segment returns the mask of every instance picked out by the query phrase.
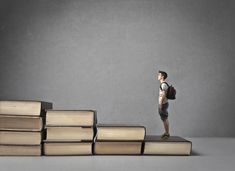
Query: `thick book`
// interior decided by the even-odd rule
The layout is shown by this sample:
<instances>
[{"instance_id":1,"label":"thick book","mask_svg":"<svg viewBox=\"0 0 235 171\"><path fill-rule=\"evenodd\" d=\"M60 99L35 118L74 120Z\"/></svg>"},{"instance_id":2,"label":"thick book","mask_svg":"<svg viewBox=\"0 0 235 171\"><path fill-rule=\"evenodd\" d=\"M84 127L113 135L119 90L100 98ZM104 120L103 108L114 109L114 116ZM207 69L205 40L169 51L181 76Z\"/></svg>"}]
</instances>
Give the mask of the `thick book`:
<instances>
[{"instance_id":1,"label":"thick book","mask_svg":"<svg viewBox=\"0 0 235 171\"><path fill-rule=\"evenodd\" d=\"M49 126L85 126L90 127L95 125L96 123L96 111L90 110L47 110L46 115L46 125Z\"/></svg>"},{"instance_id":2,"label":"thick book","mask_svg":"<svg viewBox=\"0 0 235 171\"><path fill-rule=\"evenodd\" d=\"M180 137L176 136L171 136L169 139L163 140L159 137L161 136L147 135L144 141L144 147L143 154L148 155L189 155L191 154L192 146L192 142Z\"/></svg>"},{"instance_id":3,"label":"thick book","mask_svg":"<svg viewBox=\"0 0 235 171\"><path fill-rule=\"evenodd\" d=\"M35 117L29 116L18 116L4 115L0 115L0 130L11 130L28 131L41 131L43 127L43 122L41 117L33 116Z\"/></svg>"},{"instance_id":4,"label":"thick book","mask_svg":"<svg viewBox=\"0 0 235 171\"><path fill-rule=\"evenodd\" d=\"M43 110L50 109L52 109L52 103L48 102L40 101L33 101L27 100L29 101L23 100L18 100L20 101L13 100L9 100L7 101L0 101L0 114L5 115L26 115L35 116L39 116L41 115Z\"/></svg>"},{"instance_id":5,"label":"thick book","mask_svg":"<svg viewBox=\"0 0 235 171\"><path fill-rule=\"evenodd\" d=\"M62 142L64 143L58 142L49 142L45 141L43 146L44 151L44 155L72 155L92 155L92 142Z\"/></svg>"},{"instance_id":6,"label":"thick book","mask_svg":"<svg viewBox=\"0 0 235 171\"><path fill-rule=\"evenodd\" d=\"M115 124L99 124L97 125L97 129L96 140L99 141L143 141L145 137L146 130L144 126L137 125L133 125Z\"/></svg>"},{"instance_id":7,"label":"thick book","mask_svg":"<svg viewBox=\"0 0 235 171\"><path fill-rule=\"evenodd\" d=\"M95 142L94 147L94 154L109 155L139 155L141 154L142 146L142 142Z\"/></svg>"},{"instance_id":8,"label":"thick book","mask_svg":"<svg viewBox=\"0 0 235 171\"><path fill-rule=\"evenodd\" d=\"M36 132L18 131L0 131L0 145L40 145L42 140L42 132Z\"/></svg>"},{"instance_id":9,"label":"thick book","mask_svg":"<svg viewBox=\"0 0 235 171\"><path fill-rule=\"evenodd\" d=\"M0 156L41 156L41 145L0 145Z\"/></svg>"},{"instance_id":10,"label":"thick book","mask_svg":"<svg viewBox=\"0 0 235 171\"><path fill-rule=\"evenodd\" d=\"M94 131L93 127L46 127L46 140L51 141L92 141L94 136Z\"/></svg>"}]
</instances>

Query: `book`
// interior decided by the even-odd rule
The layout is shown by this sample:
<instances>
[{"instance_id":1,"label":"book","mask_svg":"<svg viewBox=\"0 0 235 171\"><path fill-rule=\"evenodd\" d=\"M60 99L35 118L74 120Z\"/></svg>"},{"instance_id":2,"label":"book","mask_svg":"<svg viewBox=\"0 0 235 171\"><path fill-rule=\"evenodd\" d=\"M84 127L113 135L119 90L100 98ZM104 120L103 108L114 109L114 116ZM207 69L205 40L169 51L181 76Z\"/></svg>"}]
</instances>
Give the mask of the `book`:
<instances>
[{"instance_id":1,"label":"book","mask_svg":"<svg viewBox=\"0 0 235 171\"><path fill-rule=\"evenodd\" d=\"M180 137L176 136L171 136L169 139L163 140L159 137L161 136L147 135L144 141L144 147L143 154L148 155L189 155L191 154L192 146L192 142Z\"/></svg>"},{"instance_id":2,"label":"book","mask_svg":"<svg viewBox=\"0 0 235 171\"><path fill-rule=\"evenodd\" d=\"M42 110L51 109L52 109L52 103L48 102L40 101L20 100L16 101L17 100L8 100L6 101L0 101L0 114L3 115L26 115L35 116L39 116L42 114Z\"/></svg>"},{"instance_id":3,"label":"book","mask_svg":"<svg viewBox=\"0 0 235 171\"><path fill-rule=\"evenodd\" d=\"M0 156L40 156L41 154L41 145L26 145L28 146L20 145L0 145Z\"/></svg>"},{"instance_id":4,"label":"book","mask_svg":"<svg viewBox=\"0 0 235 171\"><path fill-rule=\"evenodd\" d=\"M46 125L49 126L83 126L92 127L95 123L96 125L96 112L92 110L47 110L46 115Z\"/></svg>"},{"instance_id":5,"label":"book","mask_svg":"<svg viewBox=\"0 0 235 171\"><path fill-rule=\"evenodd\" d=\"M3 145L40 145L41 143L42 137L42 133L40 132L29 132L11 131L0 131L0 144Z\"/></svg>"},{"instance_id":6,"label":"book","mask_svg":"<svg viewBox=\"0 0 235 171\"><path fill-rule=\"evenodd\" d=\"M109 124L98 124L97 127L97 131L96 140L99 141L143 141L144 139L146 130L144 126L136 125L131 125Z\"/></svg>"},{"instance_id":7,"label":"book","mask_svg":"<svg viewBox=\"0 0 235 171\"><path fill-rule=\"evenodd\" d=\"M44 144L44 155L91 155L92 153L92 142L62 142L64 143L58 142L49 142L45 141Z\"/></svg>"},{"instance_id":8,"label":"book","mask_svg":"<svg viewBox=\"0 0 235 171\"><path fill-rule=\"evenodd\" d=\"M142 142L95 142L94 149L94 154L111 155L139 155L141 154L142 146Z\"/></svg>"},{"instance_id":9,"label":"book","mask_svg":"<svg viewBox=\"0 0 235 171\"><path fill-rule=\"evenodd\" d=\"M0 130L12 130L29 131L41 131L43 126L42 118L40 117L34 116L20 116L4 115L0 115Z\"/></svg>"},{"instance_id":10,"label":"book","mask_svg":"<svg viewBox=\"0 0 235 171\"><path fill-rule=\"evenodd\" d=\"M88 141L92 141L94 136L94 132L93 127L46 127L47 132L46 139L52 141L80 141L84 140Z\"/></svg>"}]
</instances>

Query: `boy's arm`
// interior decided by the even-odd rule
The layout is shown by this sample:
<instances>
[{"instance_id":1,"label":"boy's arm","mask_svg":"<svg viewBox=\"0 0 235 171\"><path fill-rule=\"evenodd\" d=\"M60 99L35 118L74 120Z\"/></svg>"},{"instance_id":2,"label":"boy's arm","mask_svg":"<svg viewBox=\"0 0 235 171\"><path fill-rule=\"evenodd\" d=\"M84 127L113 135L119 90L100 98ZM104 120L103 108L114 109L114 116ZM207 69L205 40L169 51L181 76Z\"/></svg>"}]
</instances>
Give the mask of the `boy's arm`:
<instances>
[{"instance_id":1,"label":"boy's arm","mask_svg":"<svg viewBox=\"0 0 235 171\"><path fill-rule=\"evenodd\" d=\"M162 108L162 106L164 98L166 98L167 91L168 87L167 84L163 83L161 86L162 90L162 92L160 96L160 108Z\"/></svg>"},{"instance_id":2,"label":"boy's arm","mask_svg":"<svg viewBox=\"0 0 235 171\"><path fill-rule=\"evenodd\" d=\"M162 107L164 97L165 99L166 97L166 90L162 90L162 94L160 96L160 107Z\"/></svg>"}]
</instances>

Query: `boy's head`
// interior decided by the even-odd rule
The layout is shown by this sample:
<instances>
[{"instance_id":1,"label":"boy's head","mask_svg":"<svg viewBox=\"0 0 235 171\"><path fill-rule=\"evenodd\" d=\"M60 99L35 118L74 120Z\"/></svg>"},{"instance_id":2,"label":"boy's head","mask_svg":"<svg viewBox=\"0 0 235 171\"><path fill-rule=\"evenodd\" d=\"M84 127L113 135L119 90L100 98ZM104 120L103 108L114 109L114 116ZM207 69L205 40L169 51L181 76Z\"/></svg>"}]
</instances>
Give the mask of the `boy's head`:
<instances>
[{"instance_id":1,"label":"boy's head","mask_svg":"<svg viewBox=\"0 0 235 171\"><path fill-rule=\"evenodd\" d=\"M162 71L159 70L158 73L158 80L162 80L160 79L165 80L166 79L168 75L167 74L166 72Z\"/></svg>"}]
</instances>

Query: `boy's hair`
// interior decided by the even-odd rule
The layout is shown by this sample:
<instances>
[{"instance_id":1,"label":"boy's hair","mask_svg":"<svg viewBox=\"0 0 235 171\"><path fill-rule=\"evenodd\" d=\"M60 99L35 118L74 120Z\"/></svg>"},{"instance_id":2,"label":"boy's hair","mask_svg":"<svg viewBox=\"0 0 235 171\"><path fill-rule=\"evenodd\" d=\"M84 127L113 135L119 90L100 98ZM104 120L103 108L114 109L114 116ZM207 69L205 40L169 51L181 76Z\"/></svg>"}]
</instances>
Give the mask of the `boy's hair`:
<instances>
[{"instance_id":1,"label":"boy's hair","mask_svg":"<svg viewBox=\"0 0 235 171\"><path fill-rule=\"evenodd\" d=\"M158 73L161 73L162 77L163 75L164 81L167 77L168 76L166 72L162 71L159 70Z\"/></svg>"}]
</instances>

